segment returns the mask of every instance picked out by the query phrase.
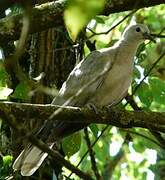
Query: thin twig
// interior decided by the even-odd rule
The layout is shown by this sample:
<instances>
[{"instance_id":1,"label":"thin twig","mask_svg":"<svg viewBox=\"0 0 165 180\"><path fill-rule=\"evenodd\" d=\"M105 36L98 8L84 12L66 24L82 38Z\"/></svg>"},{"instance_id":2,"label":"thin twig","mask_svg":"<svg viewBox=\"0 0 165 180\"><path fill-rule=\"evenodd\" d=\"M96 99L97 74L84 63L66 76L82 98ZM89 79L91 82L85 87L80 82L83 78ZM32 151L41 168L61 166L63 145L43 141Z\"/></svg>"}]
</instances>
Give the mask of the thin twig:
<instances>
[{"instance_id":1,"label":"thin twig","mask_svg":"<svg viewBox=\"0 0 165 180\"><path fill-rule=\"evenodd\" d=\"M153 64L146 74L140 82L135 88L132 93L133 96L135 93L139 88L143 82L149 75L154 68L160 61L165 55L165 52L161 55L160 56Z\"/></svg>"},{"instance_id":2,"label":"thin twig","mask_svg":"<svg viewBox=\"0 0 165 180\"><path fill-rule=\"evenodd\" d=\"M103 130L102 130L100 134L92 144L91 147L92 149L94 146L102 136L107 129L108 129L109 125L106 125ZM89 153L89 149L88 149L81 158L79 162L76 166L76 167L80 167L79 166L88 154ZM72 173L67 177L69 177L74 173Z\"/></svg>"},{"instance_id":3,"label":"thin twig","mask_svg":"<svg viewBox=\"0 0 165 180\"><path fill-rule=\"evenodd\" d=\"M164 26L158 34L151 33L151 36L161 38L165 38L165 35L162 35L162 32L164 32L165 28Z\"/></svg>"},{"instance_id":4,"label":"thin twig","mask_svg":"<svg viewBox=\"0 0 165 180\"><path fill-rule=\"evenodd\" d=\"M165 140L164 139L159 132L155 131L152 129L151 130L149 126L148 129L150 129L150 133L156 138L159 143L158 143L152 139L150 137L150 140L147 136L146 138L151 141L158 145L163 149L165 148ZM138 106L134 100L132 95L127 95L125 99L127 100L127 104L128 102L134 110L142 111L141 110L143 109L139 107ZM141 136L144 137L144 135Z\"/></svg>"},{"instance_id":5,"label":"thin twig","mask_svg":"<svg viewBox=\"0 0 165 180\"><path fill-rule=\"evenodd\" d=\"M135 134L136 135L144 138L151 142L152 142L160 147L162 147L160 143L159 143L153 139L140 133L127 129L120 129L120 131L123 131L131 134Z\"/></svg>"},{"instance_id":6,"label":"thin twig","mask_svg":"<svg viewBox=\"0 0 165 180\"><path fill-rule=\"evenodd\" d=\"M155 34L151 33L151 36L161 38L165 38L165 35L163 35Z\"/></svg>"},{"instance_id":7,"label":"thin twig","mask_svg":"<svg viewBox=\"0 0 165 180\"><path fill-rule=\"evenodd\" d=\"M92 38L93 36L98 35L107 34L115 28L125 20L132 15L138 10L136 9L132 11L127 15L123 18L117 23L108 30L104 32L97 33L92 30L93 29L87 28L87 29L93 33L92 35L87 38L88 39Z\"/></svg>"},{"instance_id":8,"label":"thin twig","mask_svg":"<svg viewBox=\"0 0 165 180\"><path fill-rule=\"evenodd\" d=\"M97 180L100 180L100 175L96 164L95 155L93 154L95 154L91 146L90 138L89 137L88 130L89 129L85 128L84 129L85 138L89 153L91 161L92 169L94 173Z\"/></svg>"}]
</instances>

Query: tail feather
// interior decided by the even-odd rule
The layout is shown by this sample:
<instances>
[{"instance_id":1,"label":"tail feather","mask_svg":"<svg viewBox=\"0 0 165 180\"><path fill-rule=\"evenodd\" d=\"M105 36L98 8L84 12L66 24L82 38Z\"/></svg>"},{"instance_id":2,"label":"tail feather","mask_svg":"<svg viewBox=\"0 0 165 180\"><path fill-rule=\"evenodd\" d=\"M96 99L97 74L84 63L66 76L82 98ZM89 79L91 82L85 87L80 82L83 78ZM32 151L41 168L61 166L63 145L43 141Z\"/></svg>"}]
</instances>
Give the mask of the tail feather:
<instances>
[{"instance_id":1,"label":"tail feather","mask_svg":"<svg viewBox=\"0 0 165 180\"><path fill-rule=\"evenodd\" d=\"M19 155L16 159L13 164L13 169L16 170L20 170L23 163L26 157L30 151L31 150L31 146L30 148L29 146L25 148Z\"/></svg>"},{"instance_id":2,"label":"tail feather","mask_svg":"<svg viewBox=\"0 0 165 180\"><path fill-rule=\"evenodd\" d=\"M30 146L32 147L28 147L28 149L24 149L15 161L13 165L13 169L17 170L21 170L21 175L24 176L31 176L41 165L47 156L48 154L41 151L43 150L41 150L35 146ZM49 146L51 148L52 148L54 144L54 143Z\"/></svg>"}]
</instances>

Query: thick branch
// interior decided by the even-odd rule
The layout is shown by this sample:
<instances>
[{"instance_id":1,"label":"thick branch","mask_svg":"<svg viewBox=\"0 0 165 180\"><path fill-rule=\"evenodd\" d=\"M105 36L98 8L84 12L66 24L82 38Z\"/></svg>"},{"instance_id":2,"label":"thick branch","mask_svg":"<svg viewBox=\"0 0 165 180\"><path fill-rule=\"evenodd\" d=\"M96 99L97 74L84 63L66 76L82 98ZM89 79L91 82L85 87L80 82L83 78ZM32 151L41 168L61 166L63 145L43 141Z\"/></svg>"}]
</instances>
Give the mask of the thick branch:
<instances>
[{"instance_id":1,"label":"thick branch","mask_svg":"<svg viewBox=\"0 0 165 180\"><path fill-rule=\"evenodd\" d=\"M31 34L37 32L43 31L53 27L57 27L61 25L63 25L63 13L66 0L60 0L58 1L50 2L40 6L33 8L32 13L32 17L30 31ZM148 7L161 4L164 3L164 0L155 0L149 1L143 0L139 0L133 4L132 0L123 0L119 2L120 1L112 0L107 0L103 12L100 14L104 15L108 15L111 13L120 12L133 9L137 9L145 7ZM22 25L22 14L17 14L19 15L14 15L0 20L0 44L5 42L3 41L17 40L19 37Z\"/></svg>"},{"instance_id":2,"label":"thick branch","mask_svg":"<svg viewBox=\"0 0 165 180\"><path fill-rule=\"evenodd\" d=\"M82 108L82 109L75 107L62 107L61 111L55 115L53 119L57 121L62 121L70 123L75 123L79 122L105 124L113 125L121 128L125 128L138 127L147 128L152 130L156 130L161 132L165 132L165 112L157 112L135 111L127 111L123 109L119 109L115 108L109 109L105 108L103 109L98 109L98 110L97 114L91 110L87 108ZM35 121L48 119L52 114L53 112L57 110L61 106L51 105L44 105L20 103L4 102L0 102L0 118L2 113L9 114L13 114L20 123L22 119L27 120L31 119L35 119L37 120Z\"/></svg>"},{"instance_id":3,"label":"thick branch","mask_svg":"<svg viewBox=\"0 0 165 180\"><path fill-rule=\"evenodd\" d=\"M148 7L158 5L164 3L164 0L151 0L153 1L140 0L132 2L132 0L120 0L120 2L117 0L106 0L105 7L103 13L105 15L109 15L107 14L114 13L124 11L130 10L135 8L139 9L140 8ZM39 4L40 4L40 1L36 0L24 0L24 2L18 1L5 0L1 0L0 3L0 12L2 12L8 8L10 8L13 4L20 3L27 3L32 5ZM53 0L48 0L51 1Z\"/></svg>"},{"instance_id":4,"label":"thick branch","mask_svg":"<svg viewBox=\"0 0 165 180\"><path fill-rule=\"evenodd\" d=\"M106 4L103 12L103 15L108 15L112 13L115 13L129 10L138 9L146 7L149 7L161 4L164 4L165 3L164 0L150 0L152 1L140 0L133 1L131 0L119 0L121 1L115 0L106 0Z\"/></svg>"},{"instance_id":5,"label":"thick branch","mask_svg":"<svg viewBox=\"0 0 165 180\"><path fill-rule=\"evenodd\" d=\"M32 9L31 20L30 33L29 31L30 34L43 31L53 27L57 27L63 24L62 15L63 17L64 4L65 0L61 0L61 1L46 3L48 4L42 5ZM23 14L19 14L11 16L1 19L0 22L0 44L5 42L3 41L6 41L17 40L19 38L22 26L22 20Z\"/></svg>"}]
</instances>

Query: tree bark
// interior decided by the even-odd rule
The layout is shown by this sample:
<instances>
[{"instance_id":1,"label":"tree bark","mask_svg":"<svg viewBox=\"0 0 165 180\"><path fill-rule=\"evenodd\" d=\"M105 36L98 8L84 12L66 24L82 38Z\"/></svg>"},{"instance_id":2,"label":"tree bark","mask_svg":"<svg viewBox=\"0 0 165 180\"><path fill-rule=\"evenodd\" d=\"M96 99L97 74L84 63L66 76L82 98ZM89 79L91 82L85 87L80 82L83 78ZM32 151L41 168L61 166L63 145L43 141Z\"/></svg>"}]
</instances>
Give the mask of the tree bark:
<instances>
[{"instance_id":1,"label":"tree bark","mask_svg":"<svg viewBox=\"0 0 165 180\"><path fill-rule=\"evenodd\" d=\"M43 31L53 27L57 27L61 26L63 22L62 18L66 0L60 0L62 1L57 1L48 3L43 6L40 6L33 8L31 21L30 34ZM112 0L114 1L107 0L105 4L105 8L104 9L101 13L103 15L108 15L112 13L121 12L129 10L136 9L158 5L164 3L164 0L157 0L147 1L143 0L132 2L132 0L125 0L118 2L120 1ZM4 18L0 20L0 45L4 43L5 42L16 40L19 38L22 25L21 18L22 20L22 14L19 14Z\"/></svg>"},{"instance_id":2,"label":"tree bark","mask_svg":"<svg viewBox=\"0 0 165 180\"><path fill-rule=\"evenodd\" d=\"M136 1L128 0L119 0L121 1L115 0L106 0L105 8L104 9L102 14L104 15L108 15L112 13L116 13L130 10L143 8L148 7L154 6L156 5L163 4L165 3L164 0L153 0L149 1L143 0L134 0Z\"/></svg>"},{"instance_id":3,"label":"tree bark","mask_svg":"<svg viewBox=\"0 0 165 180\"><path fill-rule=\"evenodd\" d=\"M79 122L90 123L107 124L119 127L120 128L126 128L139 127L146 128L152 130L156 130L161 132L165 132L165 112L157 112L135 111L127 111L123 109L114 108L108 109L109 108L101 109L97 109L97 114L91 110L87 108L82 108L82 109L75 107L62 107L54 105L49 105L51 104L45 105L20 103L4 102L0 102L0 117L4 114L12 114L14 115L16 120L20 123L23 121L29 121L35 118L35 121L43 121L46 119L54 119L54 121L63 121L67 123L77 123ZM52 115L55 111L56 113L58 109L59 112L53 117ZM60 107L60 112L59 110Z\"/></svg>"}]
</instances>

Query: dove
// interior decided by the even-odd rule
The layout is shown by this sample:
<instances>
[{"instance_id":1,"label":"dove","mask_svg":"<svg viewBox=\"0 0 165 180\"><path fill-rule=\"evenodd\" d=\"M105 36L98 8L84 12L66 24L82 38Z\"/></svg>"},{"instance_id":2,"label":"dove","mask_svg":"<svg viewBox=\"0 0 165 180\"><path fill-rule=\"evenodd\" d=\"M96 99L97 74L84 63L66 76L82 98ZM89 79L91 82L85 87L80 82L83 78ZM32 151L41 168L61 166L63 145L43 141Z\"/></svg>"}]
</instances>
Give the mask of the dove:
<instances>
[{"instance_id":1,"label":"dove","mask_svg":"<svg viewBox=\"0 0 165 180\"><path fill-rule=\"evenodd\" d=\"M54 98L52 104L64 106L63 105L82 107L91 104L96 107L109 106L113 106L120 102L126 95L132 80L133 69L134 61L134 57L136 53L138 46L146 40L146 39L153 40L153 39L147 26L143 24L131 24L127 26L122 34L121 38L111 47L105 48L91 52L90 54L79 63L77 64L70 74L67 79L63 84L59 92L58 96ZM53 148L54 143L58 140L83 128L87 126L87 124L81 123L69 123L50 121L46 121L46 122L39 132L38 131L37 137L47 143L50 148ZM44 152L38 148L30 144L21 152L21 153L14 162L13 167L14 170L21 170L21 176L31 176L41 165L48 154ZM82 90L76 97L75 94L79 91ZM83 88L86 84L87 88Z\"/></svg>"}]
</instances>

